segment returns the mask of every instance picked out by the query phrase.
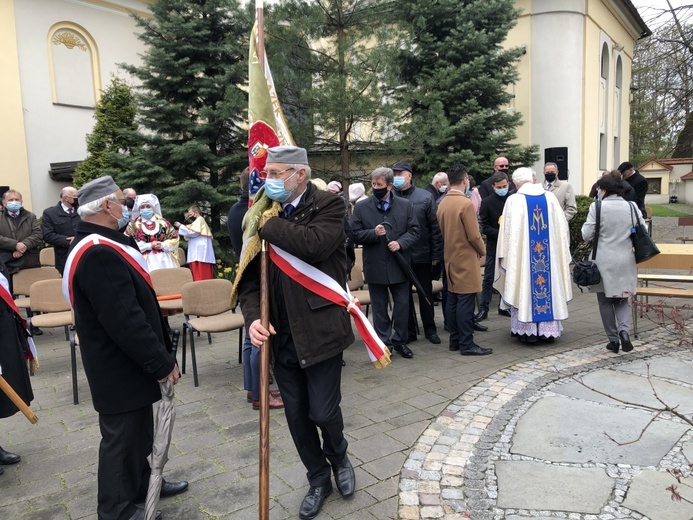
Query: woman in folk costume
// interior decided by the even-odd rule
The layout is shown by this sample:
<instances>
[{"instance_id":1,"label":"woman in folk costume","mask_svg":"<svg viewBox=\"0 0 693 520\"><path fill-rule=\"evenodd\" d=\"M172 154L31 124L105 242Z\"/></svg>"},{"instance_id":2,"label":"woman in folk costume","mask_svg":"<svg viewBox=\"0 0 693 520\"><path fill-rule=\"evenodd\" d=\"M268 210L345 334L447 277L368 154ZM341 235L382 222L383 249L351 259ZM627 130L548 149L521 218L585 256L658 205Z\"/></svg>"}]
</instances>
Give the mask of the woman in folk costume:
<instances>
[{"instance_id":1,"label":"woman in folk costume","mask_svg":"<svg viewBox=\"0 0 693 520\"><path fill-rule=\"evenodd\" d=\"M213 247L211 231L204 217L201 216L199 207L195 206L191 206L186 213L185 223L175 222L174 225L178 230L179 235L183 237L188 242L187 255L187 262L192 272L194 281L202 280L213 279L216 260Z\"/></svg>"},{"instance_id":2,"label":"woman in folk costume","mask_svg":"<svg viewBox=\"0 0 693 520\"><path fill-rule=\"evenodd\" d=\"M134 238L140 251L146 259L149 272L158 269L179 267L177 255L179 239L178 233L172 224L162 217L159 201L156 195L151 194L137 195L133 212L134 219L127 226L125 234Z\"/></svg>"},{"instance_id":3,"label":"woman in folk costume","mask_svg":"<svg viewBox=\"0 0 693 520\"><path fill-rule=\"evenodd\" d=\"M34 397L26 362L31 362L34 369L38 368L35 347L26 327L26 322L22 319L9 291L8 279L9 275L4 263L0 262L0 338L0 374L24 402L29 405ZM0 418L10 417L19 411L16 405L0 390ZM20 456L6 451L0 446L0 476L5 472L2 466L14 464L20 462Z\"/></svg>"}]
</instances>

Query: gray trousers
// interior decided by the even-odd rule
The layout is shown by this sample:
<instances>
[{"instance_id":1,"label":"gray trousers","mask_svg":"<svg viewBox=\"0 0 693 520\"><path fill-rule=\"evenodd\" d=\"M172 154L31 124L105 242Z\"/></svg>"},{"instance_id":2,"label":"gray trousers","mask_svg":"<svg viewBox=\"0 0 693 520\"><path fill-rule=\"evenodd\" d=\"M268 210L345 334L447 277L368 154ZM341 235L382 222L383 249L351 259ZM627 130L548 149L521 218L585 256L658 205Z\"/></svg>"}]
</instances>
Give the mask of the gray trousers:
<instances>
[{"instance_id":1,"label":"gray trousers","mask_svg":"<svg viewBox=\"0 0 693 520\"><path fill-rule=\"evenodd\" d=\"M610 342L619 342L619 331L630 332L632 318L631 309L628 298L612 298L606 297L604 292L597 292L597 298L601 317L605 331Z\"/></svg>"}]
</instances>

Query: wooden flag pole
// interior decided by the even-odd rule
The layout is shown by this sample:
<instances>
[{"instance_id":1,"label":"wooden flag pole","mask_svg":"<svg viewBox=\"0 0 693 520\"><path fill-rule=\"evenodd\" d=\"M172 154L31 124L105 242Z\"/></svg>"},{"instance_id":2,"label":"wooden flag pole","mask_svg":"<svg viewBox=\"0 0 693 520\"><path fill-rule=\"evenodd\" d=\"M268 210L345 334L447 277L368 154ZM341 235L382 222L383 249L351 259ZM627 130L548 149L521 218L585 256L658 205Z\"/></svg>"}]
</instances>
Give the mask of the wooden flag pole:
<instances>
[{"instance_id":1,"label":"wooden flag pole","mask_svg":"<svg viewBox=\"0 0 693 520\"><path fill-rule=\"evenodd\" d=\"M270 457L269 440L269 369L270 360L269 349L269 339L261 345L260 358L260 380L259 388L260 392L259 451L259 520L269 520L269 461ZM267 331L270 327L269 314L269 265L270 259L264 239L262 245L260 264L260 318L262 325Z\"/></svg>"},{"instance_id":2,"label":"wooden flag pole","mask_svg":"<svg viewBox=\"0 0 693 520\"><path fill-rule=\"evenodd\" d=\"M21 398L9 384L1 375L0 378L0 388L15 405L26 417L32 424L36 424L38 422L38 418L28 406L24 402Z\"/></svg>"}]
</instances>

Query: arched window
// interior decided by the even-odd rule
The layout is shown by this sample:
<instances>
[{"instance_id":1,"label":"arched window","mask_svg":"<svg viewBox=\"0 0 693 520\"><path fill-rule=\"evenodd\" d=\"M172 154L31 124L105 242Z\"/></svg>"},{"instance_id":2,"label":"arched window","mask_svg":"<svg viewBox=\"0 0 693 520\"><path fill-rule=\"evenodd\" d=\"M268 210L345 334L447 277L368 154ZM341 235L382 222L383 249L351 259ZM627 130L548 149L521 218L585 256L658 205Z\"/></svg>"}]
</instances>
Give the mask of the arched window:
<instances>
[{"instance_id":1,"label":"arched window","mask_svg":"<svg viewBox=\"0 0 693 520\"><path fill-rule=\"evenodd\" d=\"M92 37L82 26L69 22L59 22L52 26L48 33L48 51L52 98L52 102L56 104L80 107L93 108L100 97L100 72L97 47Z\"/></svg>"},{"instance_id":2,"label":"arched window","mask_svg":"<svg viewBox=\"0 0 693 520\"><path fill-rule=\"evenodd\" d=\"M613 162L615 166L621 163L620 154L621 141L620 138L621 134L622 116L622 94L623 72L623 63L622 56L619 54L616 59L616 64L614 82L614 108L613 131L613 136L614 146L613 150L614 157Z\"/></svg>"},{"instance_id":3,"label":"arched window","mask_svg":"<svg viewBox=\"0 0 693 520\"><path fill-rule=\"evenodd\" d=\"M600 65L599 106L599 169L602 170L608 169L607 166L608 142L607 135L608 109L607 94L608 90L609 68L609 48L606 42L602 46L601 50Z\"/></svg>"}]
</instances>

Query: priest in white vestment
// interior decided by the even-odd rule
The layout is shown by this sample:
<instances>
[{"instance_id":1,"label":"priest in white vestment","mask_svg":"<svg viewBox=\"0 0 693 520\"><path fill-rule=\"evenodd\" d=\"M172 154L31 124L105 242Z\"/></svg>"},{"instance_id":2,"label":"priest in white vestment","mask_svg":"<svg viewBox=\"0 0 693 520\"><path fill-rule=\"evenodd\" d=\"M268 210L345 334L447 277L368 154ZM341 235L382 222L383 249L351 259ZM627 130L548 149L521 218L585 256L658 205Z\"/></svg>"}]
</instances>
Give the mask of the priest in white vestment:
<instances>
[{"instance_id":1,"label":"priest in white vestment","mask_svg":"<svg viewBox=\"0 0 693 520\"><path fill-rule=\"evenodd\" d=\"M188 242L187 255L187 262L192 272L194 281L213 279L216 262L212 239L212 233L204 217L201 215L199 207L195 206L191 206L187 211L185 225L175 221L174 225L178 230L179 235L183 237Z\"/></svg>"},{"instance_id":2,"label":"priest in white vestment","mask_svg":"<svg viewBox=\"0 0 693 520\"><path fill-rule=\"evenodd\" d=\"M572 298L572 285L570 271L569 228L560 204L553 194L544 190L541 184L536 184L536 174L531 168L518 168L513 174L512 179L518 191L507 199L501 219L498 238L495 288L500 292L502 299L501 307L511 310L511 333L522 341L534 344L539 337L551 341L562 333L561 321L568 318L567 304Z\"/></svg>"}]
</instances>

